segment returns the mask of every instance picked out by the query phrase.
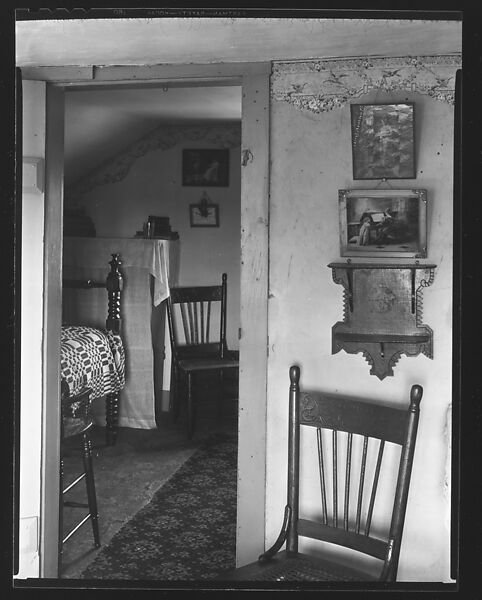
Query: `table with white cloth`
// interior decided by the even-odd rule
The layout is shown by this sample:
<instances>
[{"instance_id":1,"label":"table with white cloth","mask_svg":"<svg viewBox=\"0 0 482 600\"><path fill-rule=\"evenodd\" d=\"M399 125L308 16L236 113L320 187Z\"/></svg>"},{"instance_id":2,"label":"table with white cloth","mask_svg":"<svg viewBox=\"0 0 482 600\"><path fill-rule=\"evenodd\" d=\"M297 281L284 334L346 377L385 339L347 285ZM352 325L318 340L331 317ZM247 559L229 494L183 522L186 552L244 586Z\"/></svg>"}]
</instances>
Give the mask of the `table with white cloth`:
<instances>
[{"instance_id":1,"label":"table with white cloth","mask_svg":"<svg viewBox=\"0 0 482 600\"><path fill-rule=\"evenodd\" d=\"M164 364L166 344L168 340L165 313L165 301L169 294L169 286L176 285L179 266L179 240L171 240L130 238L101 238L65 237L63 244L63 279L89 279L99 282L105 282L112 254L119 252L124 285L121 295L121 334L125 351L125 385L120 398L119 427L156 428L155 404L161 400L168 378L164 373L170 371L170 365ZM63 324L104 328L107 315L107 293L105 288L63 289ZM105 425L105 408L102 402L94 401L93 408L95 422Z\"/></svg>"}]
</instances>

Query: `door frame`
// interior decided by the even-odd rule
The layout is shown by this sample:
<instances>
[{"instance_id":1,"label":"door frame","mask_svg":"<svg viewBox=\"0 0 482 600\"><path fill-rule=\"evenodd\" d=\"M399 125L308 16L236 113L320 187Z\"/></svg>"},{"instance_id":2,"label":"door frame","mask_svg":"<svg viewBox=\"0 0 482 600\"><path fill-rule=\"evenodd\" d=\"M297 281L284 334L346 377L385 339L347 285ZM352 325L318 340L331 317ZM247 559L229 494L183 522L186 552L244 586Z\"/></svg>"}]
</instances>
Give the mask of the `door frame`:
<instances>
[{"instance_id":1,"label":"door frame","mask_svg":"<svg viewBox=\"0 0 482 600\"><path fill-rule=\"evenodd\" d=\"M22 67L22 78L47 81L47 132L52 132L47 137L46 181L52 181L46 188L45 205L46 223L44 245L45 249L43 370L45 375L42 426L42 475L40 545L41 551L40 577L58 577L57 554L58 511L59 505L58 483L60 406L58 401L59 383L61 307L62 223L63 189L63 157L58 157L59 140L54 131L63 131L64 115L63 92L74 87L91 88L100 86L205 85L242 85L241 182L241 272L240 295L240 359L238 425L238 473L237 506L236 563L238 567L255 559L265 549L266 427L266 401L268 338L269 190L269 87L271 67L269 63L243 63L124 66L52 67Z\"/></svg>"}]
</instances>

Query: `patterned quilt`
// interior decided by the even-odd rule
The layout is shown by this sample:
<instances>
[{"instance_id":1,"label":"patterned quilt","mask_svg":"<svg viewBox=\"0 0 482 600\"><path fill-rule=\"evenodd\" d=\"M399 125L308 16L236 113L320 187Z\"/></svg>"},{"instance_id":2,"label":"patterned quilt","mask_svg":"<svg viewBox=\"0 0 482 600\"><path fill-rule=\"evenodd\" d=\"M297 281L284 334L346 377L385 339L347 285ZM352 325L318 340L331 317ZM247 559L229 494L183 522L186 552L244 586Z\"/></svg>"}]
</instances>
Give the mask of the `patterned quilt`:
<instances>
[{"instance_id":1,"label":"patterned quilt","mask_svg":"<svg viewBox=\"0 0 482 600\"><path fill-rule=\"evenodd\" d=\"M61 377L68 383L71 396L78 394L86 385L93 390L91 400L121 390L125 384L125 353L121 338L118 334L108 331L82 326L63 326L61 334Z\"/></svg>"}]
</instances>

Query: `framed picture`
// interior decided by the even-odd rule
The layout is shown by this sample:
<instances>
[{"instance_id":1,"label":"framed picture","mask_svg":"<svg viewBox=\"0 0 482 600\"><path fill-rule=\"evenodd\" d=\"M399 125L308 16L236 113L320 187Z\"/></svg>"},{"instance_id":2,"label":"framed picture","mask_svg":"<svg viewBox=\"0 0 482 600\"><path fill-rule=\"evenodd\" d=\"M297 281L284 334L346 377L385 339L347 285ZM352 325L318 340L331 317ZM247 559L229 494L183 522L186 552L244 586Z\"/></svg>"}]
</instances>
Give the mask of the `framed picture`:
<instances>
[{"instance_id":1,"label":"framed picture","mask_svg":"<svg viewBox=\"0 0 482 600\"><path fill-rule=\"evenodd\" d=\"M354 104L350 106L351 116L352 153L353 163L353 179L357 180L378 179L411 179L416 178L414 148L414 103L398 103L396 104Z\"/></svg>"},{"instance_id":2,"label":"framed picture","mask_svg":"<svg viewBox=\"0 0 482 600\"><path fill-rule=\"evenodd\" d=\"M182 160L182 186L225 187L229 185L229 149L183 149Z\"/></svg>"},{"instance_id":3,"label":"framed picture","mask_svg":"<svg viewBox=\"0 0 482 600\"><path fill-rule=\"evenodd\" d=\"M219 227L219 206L216 204L190 204L189 208L190 216L190 223L191 227Z\"/></svg>"},{"instance_id":4,"label":"framed picture","mask_svg":"<svg viewBox=\"0 0 482 600\"><path fill-rule=\"evenodd\" d=\"M426 241L427 235L426 231L427 197L426 190L416 189L397 190L393 189L357 190L346 190L339 190L340 251L342 256L363 257L398 257L425 258L427 254Z\"/></svg>"}]
</instances>

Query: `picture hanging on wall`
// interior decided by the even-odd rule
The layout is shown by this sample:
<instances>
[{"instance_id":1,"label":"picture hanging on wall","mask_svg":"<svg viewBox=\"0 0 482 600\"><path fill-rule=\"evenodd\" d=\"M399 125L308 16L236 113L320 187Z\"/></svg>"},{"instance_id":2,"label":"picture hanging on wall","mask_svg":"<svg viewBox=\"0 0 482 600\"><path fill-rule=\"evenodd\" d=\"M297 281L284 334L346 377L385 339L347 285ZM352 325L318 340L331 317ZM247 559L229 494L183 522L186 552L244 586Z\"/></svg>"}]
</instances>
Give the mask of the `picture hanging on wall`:
<instances>
[{"instance_id":1,"label":"picture hanging on wall","mask_svg":"<svg viewBox=\"0 0 482 600\"><path fill-rule=\"evenodd\" d=\"M352 155L353 163L353 179L357 180L376 179L412 179L416 177L415 169L414 134L414 103L403 103L391 104L384 104L354 104L350 105L351 115Z\"/></svg>"},{"instance_id":2,"label":"picture hanging on wall","mask_svg":"<svg viewBox=\"0 0 482 600\"><path fill-rule=\"evenodd\" d=\"M184 149L182 156L182 186L225 187L229 185L229 149Z\"/></svg>"},{"instance_id":3,"label":"picture hanging on wall","mask_svg":"<svg viewBox=\"0 0 482 600\"><path fill-rule=\"evenodd\" d=\"M189 208L190 214L190 227L219 227L219 205L215 204L210 204L203 203L199 204L190 204Z\"/></svg>"},{"instance_id":4,"label":"picture hanging on wall","mask_svg":"<svg viewBox=\"0 0 482 600\"><path fill-rule=\"evenodd\" d=\"M426 190L416 189L409 190L383 189L365 190L339 190L340 251L342 256L390 258L392 257L423 258L427 256L426 241L427 237L426 228L427 198Z\"/></svg>"}]
</instances>

